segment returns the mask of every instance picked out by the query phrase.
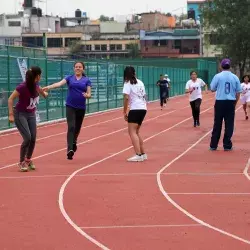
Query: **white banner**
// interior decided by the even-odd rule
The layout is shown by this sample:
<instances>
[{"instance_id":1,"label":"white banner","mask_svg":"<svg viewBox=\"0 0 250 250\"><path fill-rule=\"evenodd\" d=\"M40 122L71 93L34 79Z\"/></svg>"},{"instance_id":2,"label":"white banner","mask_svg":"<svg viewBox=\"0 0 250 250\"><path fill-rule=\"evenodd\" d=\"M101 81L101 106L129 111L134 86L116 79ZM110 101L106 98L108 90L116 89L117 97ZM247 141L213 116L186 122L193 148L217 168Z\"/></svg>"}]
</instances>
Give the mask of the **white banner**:
<instances>
[{"instance_id":1,"label":"white banner","mask_svg":"<svg viewBox=\"0 0 250 250\"><path fill-rule=\"evenodd\" d=\"M23 81L25 81L25 76L27 69L28 71L27 62L27 58L24 58L18 57L17 60L19 68Z\"/></svg>"}]
</instances>

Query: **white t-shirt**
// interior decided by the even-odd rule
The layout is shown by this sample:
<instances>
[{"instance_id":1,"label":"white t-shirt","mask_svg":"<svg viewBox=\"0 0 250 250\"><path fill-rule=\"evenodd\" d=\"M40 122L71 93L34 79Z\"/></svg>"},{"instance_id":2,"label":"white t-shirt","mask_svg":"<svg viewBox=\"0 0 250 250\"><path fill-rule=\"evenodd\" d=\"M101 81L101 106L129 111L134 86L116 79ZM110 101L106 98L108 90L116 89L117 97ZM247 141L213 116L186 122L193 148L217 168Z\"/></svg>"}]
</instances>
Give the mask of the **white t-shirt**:
<instances>
[{"instance_id":1,"label":"white t-shirt","mask_svg":"<svg viewBox=\"0 0 250 250\"><path fill-rule=\"evenodd\" d=\"M247 83L241 83L242 91L242 92L241 96L244 97L244 98L246 102L250 102L250 83L246 84Z\"/></svg>"},{"instance_id":2,"label":"white t-shirt","mask_svg":"<svg viewBox=\"0 0 250 250\"><path fill-rule=\"evenodd\" d=\"M130 110L147 110L146 98L146 94L145 87L142 81L141 81L137 79L137 84L132 84L129 82L125 82L124 85L123 90L123 94L125 94L129 95L129 102Z\"/></svg>"},{"instance_id":3,"label":"white t-shirt","mask_svg":"<svg viewBox=\"0 0 250 250\"><path fill-rule=\"evenodd\" d=\"M192 93L189 96L189 100L192 101L193 101L199 98L202 99L202 89L200 89L206 85L204 81L202 79L198 78L197 79L194 83L192 80L189 80L186 84L186 90L189 90L194 89Z\"/></svg>"}]
</instances>

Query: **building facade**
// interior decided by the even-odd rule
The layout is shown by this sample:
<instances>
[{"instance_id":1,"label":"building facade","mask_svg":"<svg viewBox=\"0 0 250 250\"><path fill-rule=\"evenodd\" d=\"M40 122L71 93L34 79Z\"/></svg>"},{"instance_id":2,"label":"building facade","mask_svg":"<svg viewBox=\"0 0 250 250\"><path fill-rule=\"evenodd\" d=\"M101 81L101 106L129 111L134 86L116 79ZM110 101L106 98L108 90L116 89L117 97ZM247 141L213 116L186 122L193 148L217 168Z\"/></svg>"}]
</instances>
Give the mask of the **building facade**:
<instances>
[{"instance_id":1,"label":"building facade","mask_svg":"<svg viewBox=\"0 0 250 250\"><path fill-rule=\"evenodd\" d=\"M196 57L200 57L200 35L198 29L174 29L176 30L162 31L150 32L146 32L142 31L140 35L140 39L141 57L169 57L173 58Z\"/></svg>"},{"instance_id":2,"label":"building facade","mask_svg":"<svg viewBox=\"0 0 250 250\"><path fill-rule=\"evenodd\" d=\"M21 11L20 13L11 15L12 14L6 15L8 14L1 14L0 17L0 44L7 45L20 45L21 43L22 24L23 20L23 14Z\"/></svg>"}]
</instances>

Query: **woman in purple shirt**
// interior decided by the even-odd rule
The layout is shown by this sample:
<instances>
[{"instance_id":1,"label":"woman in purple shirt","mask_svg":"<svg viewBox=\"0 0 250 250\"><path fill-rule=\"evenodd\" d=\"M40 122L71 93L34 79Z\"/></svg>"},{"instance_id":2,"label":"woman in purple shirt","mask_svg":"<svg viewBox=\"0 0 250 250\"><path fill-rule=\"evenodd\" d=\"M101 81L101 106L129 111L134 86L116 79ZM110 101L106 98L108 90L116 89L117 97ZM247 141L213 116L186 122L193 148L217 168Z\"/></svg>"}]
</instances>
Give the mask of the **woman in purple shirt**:
<instances>
[{"instance_id":1,"label":"woman in purple shirt","mask_svg":"<svg viewBox=\"0 0 250 250\"><path fill-rule=\"evenodd\" d=\"M46 91L53 89L61 87L67 83L68 87L68 93L66 103L66 115L68 127L67 138L67 156L69 160L72 160L75 153L77 149L77 139L80 133L81 128L83 120L85 115L86 105L86 99L91 98L91 82L88 77L84 74L85 66L83 62L76 62L74 65L74 74L67 77L59 82L52 84L42 89Z\"/></svg>"},{"instance_id":2,"label":"woman in purple shirt","mask_svg":"<svg viewBox=\"0 0 250 250\"><path fill-rule=\"evenodd\" d=\"M46 98L48 94L41 89L38 84L41 78L41 69L38 67L31 67L26 73L26 80L22 83L17 86L15 91L11 95L8 100L9 116L9 120L11 123L15 122L16 126L20 133L23 138L23 142L21 146L20 155L20 161L19 165L20 171L25 172L29 170L35 170L35 166L31 160L35 146L36 140L36 133L37 129L36 118L36 106L39 101L39 94ZM19 98L19 99L14 109L13 108L14 99Z\"/></svg>"}]
</instances>

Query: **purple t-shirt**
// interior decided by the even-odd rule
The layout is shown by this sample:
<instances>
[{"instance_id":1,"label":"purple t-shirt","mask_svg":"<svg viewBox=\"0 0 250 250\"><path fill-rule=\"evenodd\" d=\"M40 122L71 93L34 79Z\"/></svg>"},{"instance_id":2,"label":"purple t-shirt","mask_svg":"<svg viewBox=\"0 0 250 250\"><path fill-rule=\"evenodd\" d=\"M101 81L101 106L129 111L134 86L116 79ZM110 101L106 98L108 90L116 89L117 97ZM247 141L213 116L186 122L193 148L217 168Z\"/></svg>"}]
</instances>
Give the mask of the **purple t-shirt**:
<instances>
[{"instance_id":1,"label":"purple t-shirt","mask_svg":"<svg viewBox=\"0 0 250 250\"><path fill-rule=\"evenodd\" d=\"M83 95L84 92L87 92L87 87L90 86L91 88L91 82L88 77L84 76L81 79L77 80L75 75L72 75L65 78L66 82L67 80L68 89L68 93L66 101L66 105L74 108L81 109L86 109L86 99Z\"/></svg>"},{"instance_id":2,"label":"purple t-shirt","mask_svg":"<svg viewBox=\"0 0 250 250\"><path fill-rule=\"evenodd\" d=\"M19 94L19 99L15 107L17 111L21 112L25 112L32 113L36 111L36 106L39 102L39 95L38 90L39 86L37 83L37 90L35 94L36 95L31 95L31 94L27 87L25 82L20 84L16 87L16 90Z\"/></svg>"}]
</instances>

